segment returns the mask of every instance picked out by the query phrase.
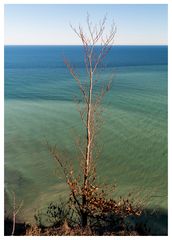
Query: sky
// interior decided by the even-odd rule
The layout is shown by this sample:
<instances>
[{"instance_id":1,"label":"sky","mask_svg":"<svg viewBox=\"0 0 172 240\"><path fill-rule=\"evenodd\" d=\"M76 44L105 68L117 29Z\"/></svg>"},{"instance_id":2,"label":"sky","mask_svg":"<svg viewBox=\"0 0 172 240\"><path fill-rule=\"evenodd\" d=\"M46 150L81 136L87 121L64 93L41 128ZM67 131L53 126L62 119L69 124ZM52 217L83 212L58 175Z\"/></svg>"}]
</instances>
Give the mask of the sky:
<instances>
[{"instance_id":1,"label":"sky","mask_svg":"<svg viewBox=\"0 0 172 240\"><path fill-rule=\"evenodd\" d=\"M5 7L4 27L5 27L4 31L5 45L77 45L81 44L80 40L72 30L69 23L76 27L80 24L86 32L87 31L86 22L87 11L88 12L93 23L98 23L106 14L107 18L107 24L106 29L109 30L113 20L116 24L117 30L115 41L116 45L168 45L168 5L164 4L87 4L20 4L6 4Z\"/></svg>"}]
</instances>

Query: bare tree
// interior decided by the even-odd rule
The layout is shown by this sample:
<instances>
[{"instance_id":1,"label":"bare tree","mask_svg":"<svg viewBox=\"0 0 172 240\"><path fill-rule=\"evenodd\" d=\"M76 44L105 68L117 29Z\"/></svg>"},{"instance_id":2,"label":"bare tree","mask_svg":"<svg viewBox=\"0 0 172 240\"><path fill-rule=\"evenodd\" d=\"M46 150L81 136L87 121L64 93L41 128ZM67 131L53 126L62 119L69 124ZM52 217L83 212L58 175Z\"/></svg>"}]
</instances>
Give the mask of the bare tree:
<instances>
[{"instance_id":1,"label":"bare tree","mask_svg":"<svg viewBox=\"0 0 172 240\"><path fill-rule=\"evenodd\" d=\"M16 217L20 210L23 204L23 202L22 200L18 206L16 206L16 199L15 192L13 192L13 224L12 231L11 235L13 236L15 232L16 221Z\"/></svg>"},{"instance_id":2,"label":"bare tree","mask_svg":"<svg viewBox=\"0 0 172 240\"><path fill-rule=\"evenodd\" d=\"M99 129L101 120L100 115L100 106L103 98L110 89L112 78L106 79L105 83L97 93L96 88L99 79L97 74L103 60L107 55L113 45L114 39L116 32L116 27L114 23L112 23L109 33L106 33L106 16L97 24L93 25L90 19L89 15L87 15L87 26L88 30L87 35L81 27L75 28L71 25L72 29L79 38L81 40L84 52L84 60L87 78L83 81L79 76L79 73L74 69L67 59L64 60L66 65L77 84L81 93L82 99L82 105L78 104L78 108L82 122L86 132L85 139L85 150L81 145L78 139L77 145L81 153L80 160L80 165L81 169L80 173L76 175L71 163L70 163L62 158L56 148L48 145L50 150L54 157L58 162L62 169L67 183L70 189L71 195L70 199L74 206L80 218L82 227L87 226L89 216L95 216L112 211L116 213L121 213L125 208L125 213L136 212L136 209L132 208L128 201L119 202L118 205L113 199L107 200L104 192L96 182L96 167L95 163L96 153L96 138L97 130Z\"/></svg>"},{"instance_id":3,"label":"bare tree","mask_svg":"<svg viewBox=\"0 0 172 240\"><path fill-rule=\"evenodd\" d=\"M76 34L81 40L84 50L84 58L86 70L88 77L88 82L89 86L88 89L85 88L78 76L67 60L65 62L72 76L73 76L77 83L83 96L83 100L85 107L83 111L80 111L80 115L86 129L86 146L85 153L83 153L84 164L83 169L83 188L84 190L82 198L82 205L83 207L87 204L86 193L90 187L89 178L93 176L93 172L91 170L95 171L94 167L93 156L94 146L95 142L96 128L95 116L101 101L106 91L108 91L110 87L110 82L108 81L106 88L102 88L99 96L93 97L93 87L95 87L95 83L94 76L99 65L102 61L109 51L113 43L114 37L116 32L116 28L114 23L112 24L111 29L108 35L104 36L105 29L106 17L104 17L102 21L99 22L99 25L93 25L90 19L88 14L87 19L88 35L85 34L81 26L77 29L71 25L71 27ZM82 226L87 225L87 213L86 211L82 213ZM98 47L95 45L100 45Z\"/></svg>"},{"instance_id":4,"label":"bare tree","mask_svg":"<svg viewBox=\"0 0 172 240\"><path fill-rule=\"evenodd\" d=\"M81 40L84 48L84 55L85 64L88 76L89 86L88 93L82 84L74 70L66 60L65 62L70 72L76 81L83 95L84 103L86 106L85 114L86 112L86 120L85 124L87 133L87 141L85 155L84 179L84 186L87 187L88 183L88 178L91 164L92 160L92 156L93 146L95 134L95 126L94 122L95 118L95 113L100 103L100 99L104 96L106 90L110 88L109 82L106 88L101 90L101 95L94 100L93 97L93 86L94 76L97 68L110 49L115 35L116 29L113 23L112 28L108 36L103 40L103 35L105 28L106 17L100 22L99 27L92 25L88 15L87 19L87 23L89 31L89 36L87 37L80 26L78 31L71 26L74 31L78 36ZM95 48L99 41L101 39L101 47L98 54L95 52ZM82 117L84 113L81 114ZM84 121L83 116L82 119Z\"/></svg>"}]
</instances>

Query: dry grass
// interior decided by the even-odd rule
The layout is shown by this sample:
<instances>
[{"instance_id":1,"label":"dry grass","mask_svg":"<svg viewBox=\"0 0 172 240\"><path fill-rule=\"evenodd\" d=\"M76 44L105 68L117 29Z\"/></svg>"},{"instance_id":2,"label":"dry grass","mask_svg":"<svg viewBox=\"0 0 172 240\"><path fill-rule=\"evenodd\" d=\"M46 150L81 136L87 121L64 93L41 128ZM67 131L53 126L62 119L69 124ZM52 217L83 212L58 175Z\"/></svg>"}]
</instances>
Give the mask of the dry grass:
<instances>
[{"instance_id":1,"label":"dry grass","mask_svg":"<svg viewBox=\"0 0 172 240\"><path fill-rule=\"evenodd\" d=\"M26 231L26 236L97 236L98 234L94 231L92 231L90 227L87 227L83 229L79 227L72 228L68 228L66 229L63 224L63 226L62 227L56 228L51 227L43 229L36 227L38 226L33 226L29 227ZM106 232L103 234L100 235L109 236L139 236L139 234L135 231L130 231L132 232L126 231L122 231L118 232Z\"/></svg>"}]
</instances>

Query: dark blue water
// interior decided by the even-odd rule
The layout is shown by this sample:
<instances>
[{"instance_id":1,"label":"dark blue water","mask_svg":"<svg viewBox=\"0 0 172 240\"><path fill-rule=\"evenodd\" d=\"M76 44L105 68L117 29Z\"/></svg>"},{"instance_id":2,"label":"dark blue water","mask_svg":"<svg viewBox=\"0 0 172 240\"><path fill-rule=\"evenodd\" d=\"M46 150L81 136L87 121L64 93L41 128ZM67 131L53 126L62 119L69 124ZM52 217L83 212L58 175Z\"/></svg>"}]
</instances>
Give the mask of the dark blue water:
<instances>
[{"instance_id":1,"label":"dark blue water","mask_svg":"<svg viewBox=\"0 0 172 240\"><path fill-rule=\"evenodd\" d=\"M5 46L5 99L18 99L22 98L29 99L45 99L72 100L73 92L75 92L78 87L68 80L68 84L65 84L67 78L69 78L69 74L63 59L66 58L71 62L73 67L81 68L81 71L84 71L83 52L82 46ZM112 48L104 62L105 69L114 68L117 73L118 67L149 66L161 66L167 65L167 58L168 50L167 46L116 46ZM69 86L72 91L66 95L65 92ZM40 84L48 87L45 92L44 88L40 88ZM126 72L124 68L122 72ZM97 46L97 51L100 49ZM159 72L159 69L155 70Z\"/></svg>"},{"instance_id":2,"label":"dark blue water","mask_svg":"<svg viewBox=\"0 0 172 240\"><path fill-rule=\"evenodd\" d=\"M63 61L63 58L66 57L70 60L72 60L73 65L77 65L77 67L83 67L83 50L82 46L5 46L5 69L18 68L66 68ZM167 58L168 50L167 46L114 46L109 53L105 61L106 67L130 66L151 65L167 65L168 60ZM99 50L99 47L96 48Z\"/></svg>"}]
</instances>

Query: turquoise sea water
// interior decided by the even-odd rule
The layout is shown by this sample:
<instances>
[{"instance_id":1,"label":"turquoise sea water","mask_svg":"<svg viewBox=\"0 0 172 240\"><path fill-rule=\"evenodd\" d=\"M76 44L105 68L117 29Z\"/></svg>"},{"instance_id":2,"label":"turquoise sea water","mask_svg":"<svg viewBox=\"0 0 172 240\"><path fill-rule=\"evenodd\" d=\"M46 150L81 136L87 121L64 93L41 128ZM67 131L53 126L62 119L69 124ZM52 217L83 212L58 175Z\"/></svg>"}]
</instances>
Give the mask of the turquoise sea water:
<instances>
[{"instance_id":1,"label":"turquoise sea water","mask_svg":"<svg viewBox=\"0 0 172 240\"><path fill-rule=\"evenodd\" d=\"M20 214L20 220L32 221L35 210L42 207L50 202L66 195L67 191L66 185L60 175L58 166L53 160L46 147L45 140L57 145L60 152L64 152L65 158L72 160L76 158L75 135L81 133L81 123L73 97L78 94L77 85L70 75L63 62L63 54L78 68L81 78L85 78L82 57L81 47L77 46L44 46L40 47L36 46L5 46L5 200L6 213L10 213L11 199L11 190L15 191L18 201L24 200L23 209ZM113 48L105 62L106 68L101 73L101 79L106 79L111 71L115 72L112 88L105 100L103 117L105 121L99 137L99 142L103 149L97 166L100 179L118 185L114 195L126 195L130 192L145 199L148 208L161 209L167 212L167 78L167 47L163 46L156 47L152 46L122 46Z\"/></svg>"}]
</instances>

